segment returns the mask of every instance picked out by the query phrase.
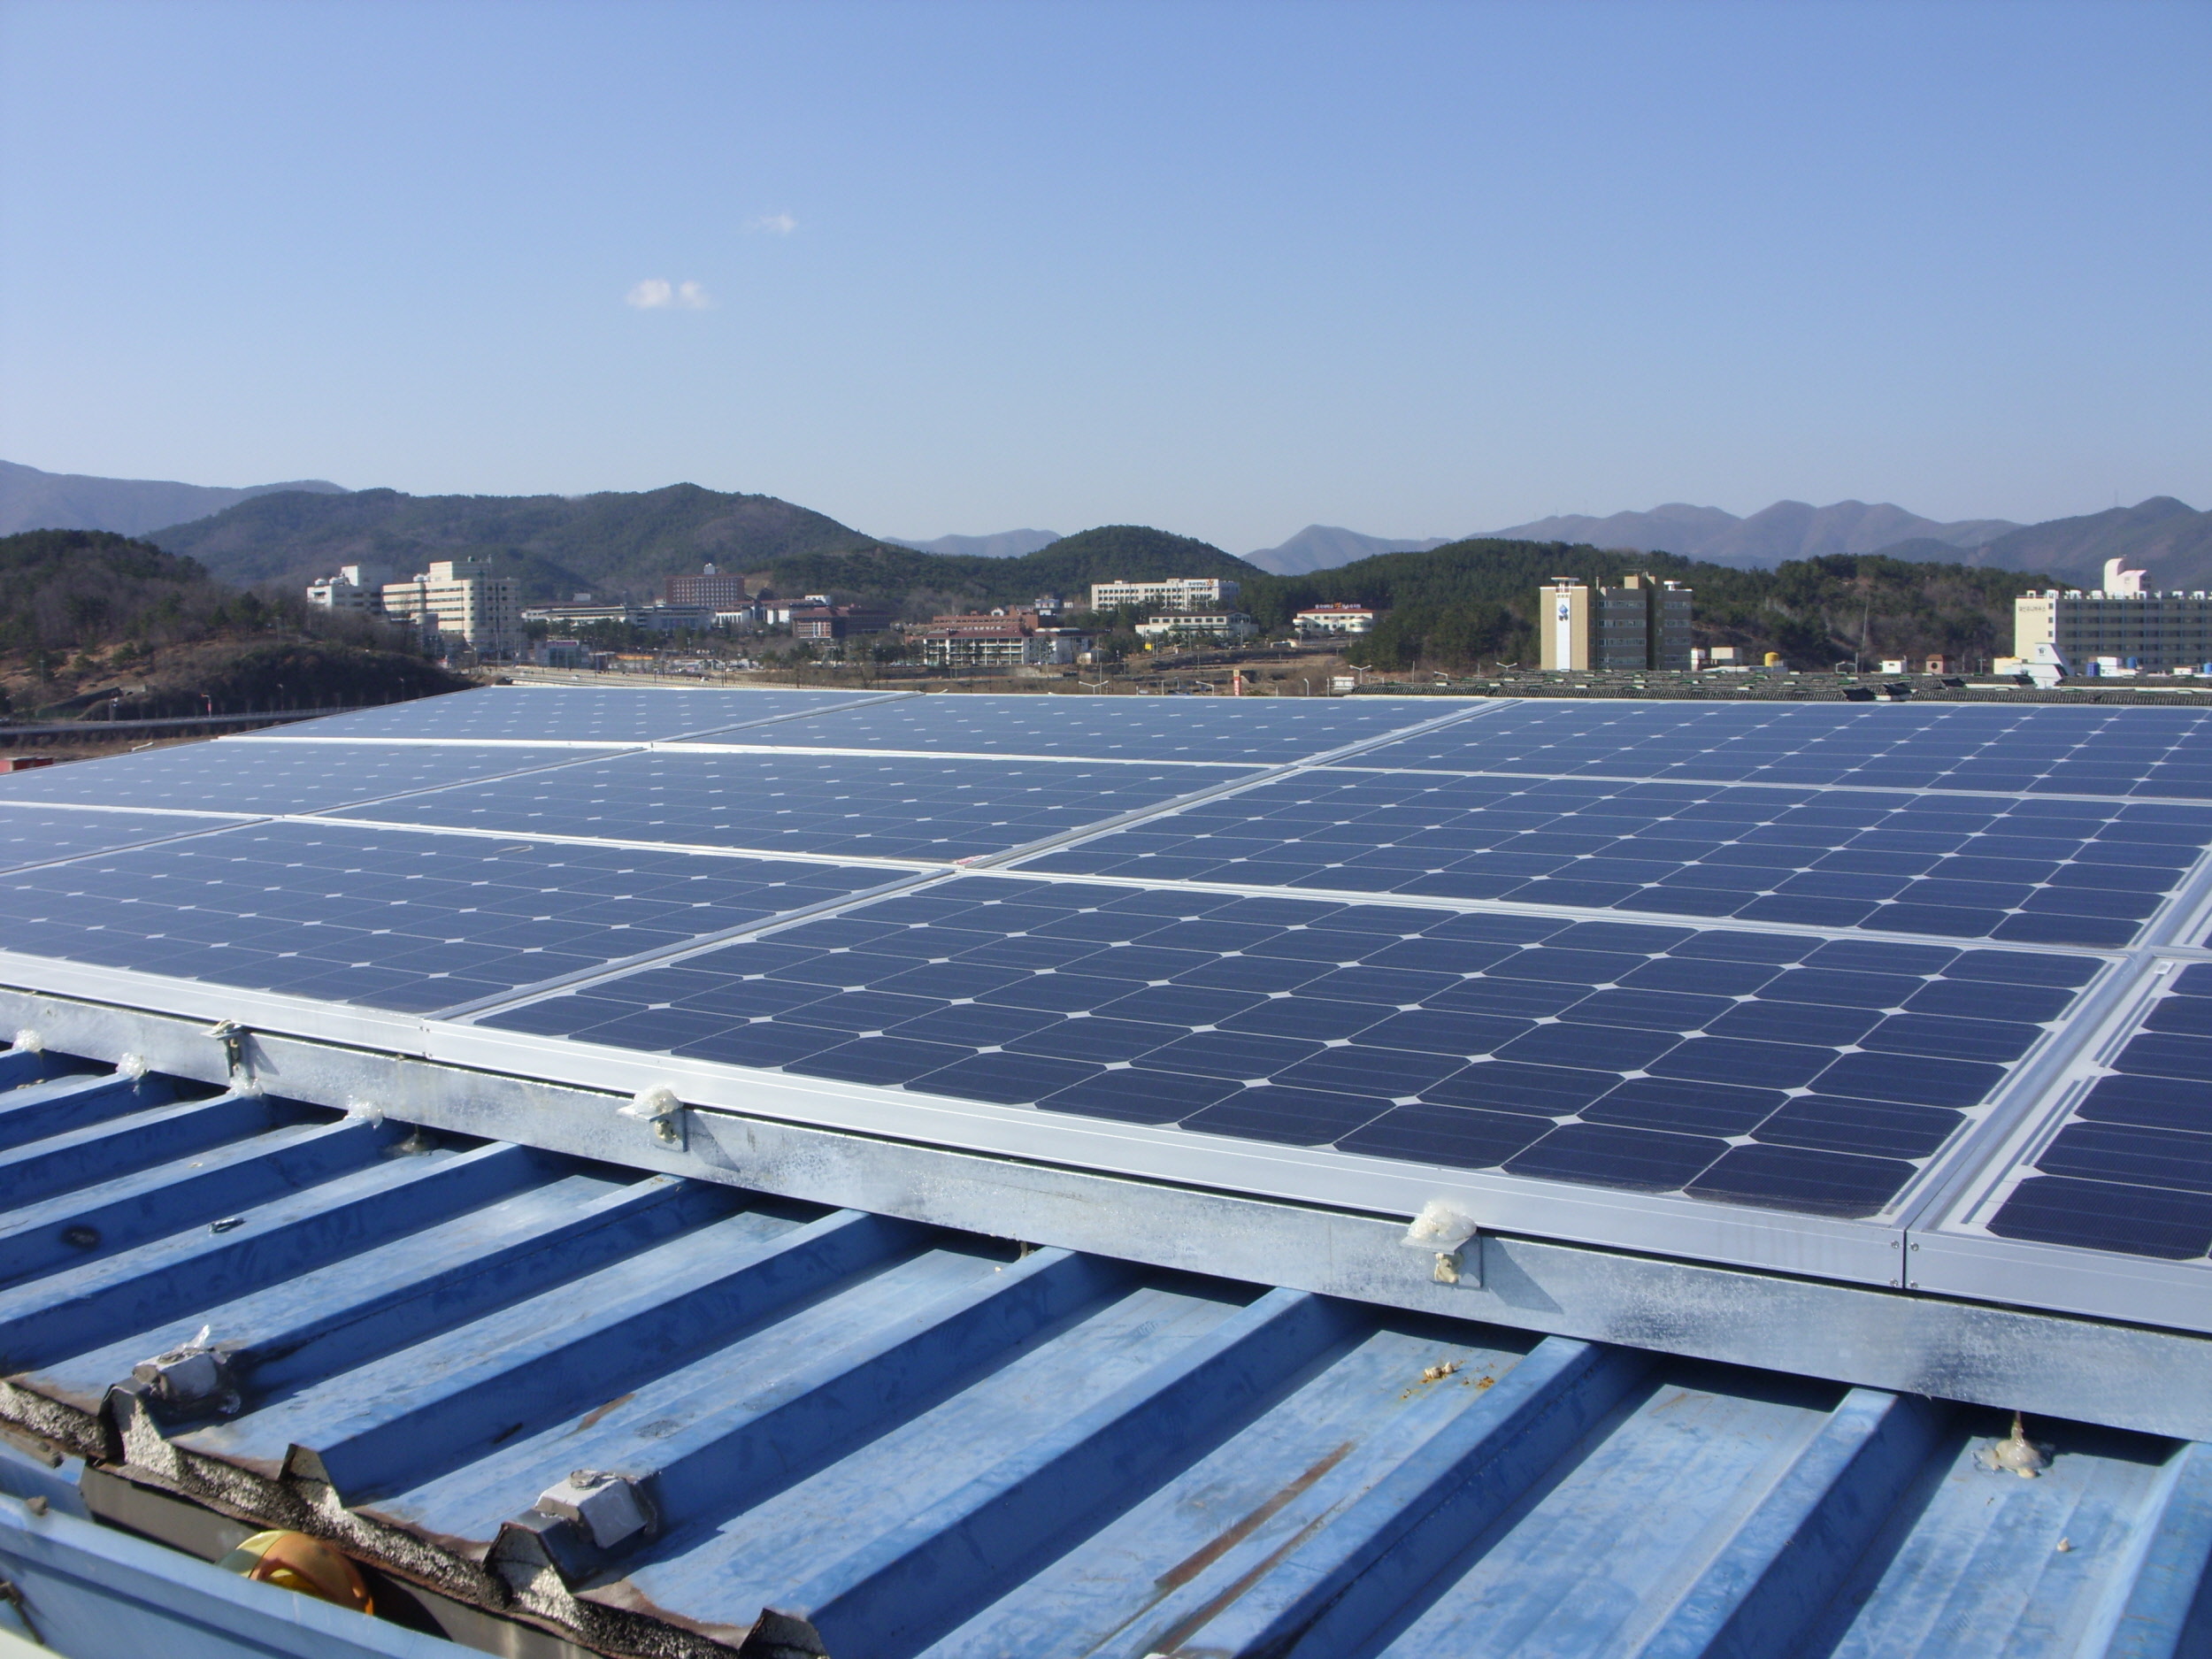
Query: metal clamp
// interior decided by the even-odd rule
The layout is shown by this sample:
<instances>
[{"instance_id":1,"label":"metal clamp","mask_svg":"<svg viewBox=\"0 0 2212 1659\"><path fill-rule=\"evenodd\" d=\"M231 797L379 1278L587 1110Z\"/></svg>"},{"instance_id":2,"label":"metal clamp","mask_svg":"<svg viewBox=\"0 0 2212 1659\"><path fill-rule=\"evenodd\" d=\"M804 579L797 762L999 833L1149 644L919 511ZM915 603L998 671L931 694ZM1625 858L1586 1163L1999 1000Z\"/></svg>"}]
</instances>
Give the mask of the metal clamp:
<instances>
[{"instance_id":1,"label":"metal clamp","mask_svg":"<svg viewBox=\"0 0 2212 1659\"><path fill-rule=\"evenodd\" d=\"M652 1086L639 1091L629 1104L618 1109L623 1116L646 1120L651 1126L655 1140L664 1147L680 1151L686 1145L686 1124L683 1104L672 1088L664 1086Z\"/></svg>"},{"instance_id":2,"label":"metal clamp","mask_svg":"<svg viewBox=\"0 0 2212 1659\"><path fill-rule=\"evenodd\" d=\"M248 1029L229 1019L224 1019L208 1031L206 1034L219 1042L223 1048L228 1074L234 1081L247 1071L245 1044L250 1033Z\"/></svg>"},{"instance_id":3,"label":"metal clamp","mask_svg":"<svg viewBox=\"0 0 2212 1659\"><path fill-rule=\"evenodd\" d=\"M1402 1242L1409 1247L1431 1252L1431 1279L1435 1284L1479 1289L1483 1284L1481 1239L1475 1221L1442 1200L1432 1201L1410 1223Z\"/></svg>"}]
</instances>

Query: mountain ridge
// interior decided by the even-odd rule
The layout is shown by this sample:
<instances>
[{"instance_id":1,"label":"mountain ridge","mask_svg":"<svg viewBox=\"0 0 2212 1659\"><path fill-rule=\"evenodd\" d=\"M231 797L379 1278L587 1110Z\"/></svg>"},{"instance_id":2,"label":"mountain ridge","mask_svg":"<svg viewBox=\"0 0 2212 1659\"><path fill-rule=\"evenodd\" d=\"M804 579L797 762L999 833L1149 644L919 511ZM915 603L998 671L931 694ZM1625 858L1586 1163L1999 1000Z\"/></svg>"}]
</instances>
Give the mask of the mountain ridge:
<instances>
[{"instance_id":1,"label":"mountain ridge","mask_svg":"<svg viewBox=\"0 0 2212 1659\"><path fill-rule=\"evenodd\" d=\"M1271 573L1284 576L1307 574L1388 553L1429 551L1450 544L1458 538L1394 539L1375 537L1339 526L1310 524L1279 545L1244 555L1247 561Z\"/></svg>"},{"instance_id":2,"label":"mountain ridge","mask_svg":"<svg viewBox=\"0 0 2212 1659\"><path fill-rule=\"evenodd\" d=\"M1647 512L1619 512L1601 518L1584 515L1559 515L1485 534L1502 539L1564 541L1644 551L1664 551L1740 569L1772 568L1789 560L1842 554L1871 554L1911 539L1928 540L1955 549L1975 547L2024 527L2008 519L1977 519L1939 523L1892 504L1847 500L1820 506L1786 498L1742 518L1717 508L1671 502Z\"/></svg>"},{"instance_id":3,"label":"mountain ridge","mask_svg":"<svg viewBox=\"0 0 2212 1659\"><path fill-rule=\"evenodd\" d=\"M50 472L21 464L0 460L0 535L37 529L104 531L136 537L170 525L211 515L259 495L287 491L345 495L344 487L319 479L239 488L198 486L170 480L111 479L92 475Z\"/></svg>"},{"instance_id":4,"label":"mountain ridge","mask_svg":"<svg viewBox=\"0 0 2212 1659\"><path fill-rule=\"evenodd\" d=\"M922 552L965 557L1021 557L1065 538L1058 532L1025 528L980 535L947 534L928 541L885 535L877 539Z\"/></svg>"},{"instance_id":5,"label":"mountain ridge","mask_svg":"<svg viewBox=\"0 0 2212 1659\"><path fill-rule=\"evenodd\" d=\"M1911 541L1881 550L1888 557L1918 562L1955 562L1978 568L2047 572L2078 587L2093 589L2101 584L2105 561L2117 557L2145 572L2147 587L2159 590L2212 590L2212 511L2200 511L2173 496L2153 496L2133 505L2023 526L1966 552L1928 541Z\"/></svg>"}]
</instances>

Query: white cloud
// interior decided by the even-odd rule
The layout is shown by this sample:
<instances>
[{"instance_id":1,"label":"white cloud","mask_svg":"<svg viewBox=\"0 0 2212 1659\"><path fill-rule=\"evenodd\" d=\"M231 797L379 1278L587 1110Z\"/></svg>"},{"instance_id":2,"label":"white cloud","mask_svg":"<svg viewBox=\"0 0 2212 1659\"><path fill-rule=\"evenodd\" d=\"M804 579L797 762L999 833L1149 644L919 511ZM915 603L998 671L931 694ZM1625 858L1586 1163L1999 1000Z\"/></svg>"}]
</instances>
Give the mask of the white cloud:
<instances>
[{"instance_id":1,"label":"white cloud","mask_svg":"<svg viewBox=\"0 0 2212 1659\"><path fill-rule=\"evenodd\" d=\"M699 282L687 280L676 284L659 277L639 281L626 296L626 303L636 309L679 309L703 310L711 308L714 301Z\"/></svg>"},{"instance_id":2,"label":"white cloud","mask_svg":"<svg viewBox=\"0 0 2212 1659\"><path fill-rule=\"evenodd\" d=\"M792 234L798 227L798 221L789 212L780 212L775 214L758 217L748 221L743 228L749 233L772 234L785 236Z\"/></svg>"}]
</instances>

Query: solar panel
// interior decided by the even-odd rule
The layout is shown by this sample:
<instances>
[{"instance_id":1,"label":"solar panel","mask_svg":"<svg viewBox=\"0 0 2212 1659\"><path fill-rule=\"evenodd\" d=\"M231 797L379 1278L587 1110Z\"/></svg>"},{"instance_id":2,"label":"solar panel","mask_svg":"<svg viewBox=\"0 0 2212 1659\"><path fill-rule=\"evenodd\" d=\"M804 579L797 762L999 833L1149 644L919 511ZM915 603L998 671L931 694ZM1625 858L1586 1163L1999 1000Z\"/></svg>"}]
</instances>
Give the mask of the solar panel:
<instances>
[{"instance_id":1,"label":"solar panel","mask_svg":"<svg viewBox=\"0 0 2212 1659\"><path fill-rule=\"evenodd\" d=\"M257 735L270 741L349 738L490 741L641 743L870 701L873 694L803 688L693 689L687 688L531 686L482 687L290 725Z\"/></svg>"},{"instance_id":2,"label":"solar panel","mask_svg":"<svg viewBox=\"0 0 2212 1659\"><path fill-rule=\"evenodd\" d=\"M149 810L188 810L251 816L310 812L476 780L500 776L573 761L576 752L564 749L365 743L328 747L229 739L85 761L0 777L0 803L29 802Z\"/></svg>"},{"instance_id":3,"label":"solar panel","mask_svg":"<svg viewBox=\"0 0 2212 1659\"><path fill-rule=\"evenodd\" d=\"M881 756L658 751L590 761L554 772L488 782L359 809L344 816L421 826L572 835L827 856L948 861L997 853L1249 776L1251 769L1147 764L983 762Z\"/></svg>"},{"instance_id":4,"label":"solar panel","mask_svg":"<svg viewBox=\"0 0 2212 1659\"><path fill-rule=\"evenodd\" d=\"M1986 1205L1985 1231L1996 1236L2177 1262L2202 1262L2212 1254L2212 964L2166 960L2157 964L2148 996L2132 1016L2071 1106L2010 1171Z\"/></svg>"},{"instance_id":5,"label":"solar panel","mask_svg":"<svg viewBox=\"0 0 2212 1659\"><path fill-rule=\"evenodd\" d=\"M482 1018L490 1027L839 1080L1275 1144L1844 1217L1882 1213L1985 1104L2102 964L2083 956L1863 942L1740 931L1157 890L973 875Z\"/></svg>"},{"instance_id":6,"label":"solar panel","mask_svg":"<svg viewBox=\"0 0 2212 1659\"><path fill-rule=\"evenodd\" d=\"M2093 947L2126 946L2158 913L2212 841L2212 818L2199 806L1796 787L1440 775L1327 767L1213 799L1039 856L1025 867L1038 872L1440 897Z\"/></svg>"},{"instance_id":7,"label":"solar panel","mask_svg":"<svg viewBox=\"0 0 2212 1659\"><path fill-rule=\"evenodd\" d=\"M882 884L883 871L820 864L553 845L278 821L241 826L186 841L101 855L0 876L8 952L399 1011L427 1012L696 940Z\"/></svg>"},{"instance_id":8,"label":"solar panel","mask_svg":"<svg viewBox=\"0 0 2212 1659\"><path fill-rule=\"evenodd\" d=\"M780 724L772 730L733 734L733 741L774 746L1237 764L1279 764L1315 757L1357 742L1479 709L1412 699L1114 697L954 695L907 699L892 705L826 712Z\"/></svg>"},{"instance_id":9,"label":"solar panel","mask_svg":"<svg viewBox=\"0 0 2212 1659\"><path fill-rule=\"evenodd\" d=\"M2071 708L2055 706L1659 703L1596 701L1514 705L1484 719L1414 736L1371 750L1362 758L1371 765L1457 771L2038 794L2212 798L2212 710L2157 707Z\"/></svg>"},{"instance_id":10,"label":"solar panel","mask_svg":"<svg viewBox=\"0 0 2212 1659\"><path fill-rule=\"evenodd\" d=\"M723 1109L1230 1192L1382 1212L1462 1194L1492 1226L1641 1251L2212 1330L2202 1023L2205 918L2212 915L2200 710L2131 708L1021 697L882 698L594 688L472 692L263 735L61 767L0 780L0 980L331 1041L403 1037L437 1062L626 1092L664 1076ZM956 862L1028 854L1019 871L954 871Z\"/></svg>"},{"instance_id":11,"label":"solar panel","mask_svg":"<svg viewBox=\"0 0 2212 1659\"><path fill-rule=\"evenodd\" d=\"M0 871L53 862L81 855L144 844L180 835L204 833L227 820L195 816L147 812L122 813L19 804L0 798Z\"/></svg>"}]
</instances>

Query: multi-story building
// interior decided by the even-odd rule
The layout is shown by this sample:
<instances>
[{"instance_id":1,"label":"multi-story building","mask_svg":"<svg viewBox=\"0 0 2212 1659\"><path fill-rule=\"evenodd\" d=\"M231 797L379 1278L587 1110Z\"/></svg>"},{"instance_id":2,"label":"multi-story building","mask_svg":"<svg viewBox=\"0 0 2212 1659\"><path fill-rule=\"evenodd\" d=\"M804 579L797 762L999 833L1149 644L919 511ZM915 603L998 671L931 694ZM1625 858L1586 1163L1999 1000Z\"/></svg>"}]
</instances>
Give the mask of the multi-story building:
<instances>
[{"instance_id":1,"label":"multi-story building","mask_svg":"<svg viewBox=\"0 0 2212 1659\"><path fill-rule=\"evenodd\" d=\"M1558 578L1538 594L1541 668L1547 671L1630 670L1687 670L1692 666L1691 644L1692 590L1678 582L1642 573L1626 575L1619 588L1591 588L1571 578Z\"/></svg>"},{"instance_id":2,"label":"multi-story building","mask_svg":"<svg viewBox=\"0 0 2212 1659\"><path fill-rule=\"evenodd\" d=\"M553 603L525 607L519 613L523 622L541 621L557 626L570 627L595 623L637 624L640 610L622 601L597 602L587 600L566 603Z\"/></svg>"},{"instance_id":3,"label":"multi-story building","mask_svg":"<svg viewBox=\"0 0 2212 1659\"><path fill-rule=\"evenodd\" d=\"M808 602L790 607L789 622L795 639L821 641L841 640L855 634L883 632L890 626L892 619L887 613L862 607Z\"/></svg>"},{"instance_id":4,"label":"multi-story building","mask_svg":"<svg viewBox=\"0 0 2212 1659\"><path fill-rule=\"evenodd\" d=\"M1210 611L1184 611L1166 612L1137 625L1136 633L1150 641L1236 642L1254 637L1259 631L1251 618L1241 613L1217 610Z\"/></svg>"},{"instance_id":5,"label":"multi-story building","mask_svg":"<svg viewBox=\"0 0 2212 1659\"><path fill-rule=\"evenodd\" d=\"M697 574L672 574L665 579L662 601L669 606L703 609L710 611L739 610L745 606L748 597L743 576L721 573L714 563L707 563Z\"/></svg>"},{"instance_id":6,"label":"multi-story building","mask_svg":"<svg viewBox=\"0 0 2212 1659\"><path fill-rule=\"evenodd\" d=\"M2054 647L2064 662L2081 669L2106 658L2118 667L2157 673L2184 667L2193 671L2212 663L2212 596L2204 592L2146 592L2141 585L2145 572L2124 570L2123 559L2106 562L2103 588L2090 591L2051 589L2020 595L2015 602L2015 657L2034 660L2039 644Z\"/></svg>"},{"instance_id":7,"label":"multi-story building","mask_svg":"<svg viewBox=\"0 0 2212 1659\"><path fill-rule=\"evenodd\" d=\"M1239 583L1230 579L1189 577L1142 581L1116 580L1090 585L1090 607L1093 611L1108 611L1125 606L1157 606L1183 611L1220 610L1233 604L1240 595Z\"/></svg>"},{"instance_id":8,"label":"multi-story building","mask_svg":"<svg viewBox=\"0 0 2212 1659\"><path fill-rule=\"evenodd\" d=\"M371 564L342 565L335 575L321 579L307 587L306 595L309 604L334 611L378 615L383 611L382 588L393 574L388 566Z\"/></svg>"},{"instance_id":9,"label":"multi-story building","mask_svg":"<svg viewBox=\"0 0 2212 1659\"><path fill-rule=\"evenodd\" d=\"M481 657L510 657L520 650L523 638L515 579L495 574L488 563L476 560L434 561L426 571L406 580L385 584L381 593L384 613L396 620L413 621L441 649L451 650L464 644Z\"/></svg>"},{"instance_id":10,"label":"multi-story building","mask_svg":"<svg viewBox=\"0 0 2212 1659\"><path fill-rule=\"evenodd\" d=\"M925 664L941 666L1018 666L1073 663L1090 641L1076 630L1045 626L1038 610L998 608L991 611L940 615L913 632L921 645Z\"/></svg>"},{"instance_id":11,"label":"multi-story building","mask_svg":"<svg viewBox=\"0 0 2212 1659\"><path fill-rule=\"evenodd\" d=\"M1372 633L1377 613L1370 607L1344 603L1328 603L1311 607L1295 613L1293 623L1299 634L1309 638L1338 635L1356 635Z\"/></svg>"}]
</instances>

